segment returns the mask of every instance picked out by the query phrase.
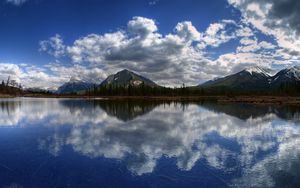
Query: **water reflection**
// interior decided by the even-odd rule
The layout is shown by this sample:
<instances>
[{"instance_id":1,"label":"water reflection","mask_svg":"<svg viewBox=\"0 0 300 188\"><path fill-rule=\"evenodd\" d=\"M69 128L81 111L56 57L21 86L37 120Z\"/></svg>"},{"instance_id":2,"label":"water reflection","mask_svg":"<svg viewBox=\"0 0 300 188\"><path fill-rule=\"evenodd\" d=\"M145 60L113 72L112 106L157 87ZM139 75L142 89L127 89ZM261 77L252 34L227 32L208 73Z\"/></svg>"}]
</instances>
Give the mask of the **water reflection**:
<instances>
[{"instance_id":1,"label":"water reflection","mask_svg":"<svg viewBox=\"0 0 300 188\"><path fill-rule=\"evenodd\" d=\"M15 118L16 111L20 109L21 102L20 101L8 100L3 100L1 101L0 102L0 125L4 126L8 126L17 124L17 122Z\"/></svg>"},{"instance_id":2,"label":"water reflection","mask_svg":"<svg viewBox=\"0 0 300 188\"><path fill-rule=\"evenodd\" d=\"M271 105L264 105L260 104L256 105L250 104L244 104L238 103L230 104L226 103L224 104L212 103L204 102L206 103L201 103L201 106L215 112L225 113L225 114L236 117L243 120L260 118L261 117L268 115L273 114L279 118L286 120L300 121L300 107L298 106L293 106Z\"/></svg>"},{"instance_id":3,"label":"water reflection","mask_svg":"<svg viewBox=\"0 0 300 188\"><path fill-rule=\"evenodd\" d=\"M74 152L95 160L101 157L122 161L130 172L137 176L154 173L159 160L163 158L176 159L176 167L185 173L197 167L197 162L204 161L209 168L216 169L221 173L230 175L229 182L224 180L223 185L229 185L241 187L293 187L299 185L300 147L299 107L281 106L257 106L241 104L220 104L208 102L200 102L191 104L135 101L125 101L121 102L55 99L18 99L10 101L1 100L1 125L20 126L27 127L42 126L52 130L47 134L36 137L38 149L57 157L63 154L67 146L71 146ZM213 173L219 180L223 181L220 174Z\"/></svg>"},{"instance_id":4,"label":"water reflection","mask_svg":"<svg viewBox=\"0 0 300 188\"><path fill-rule=\"evenodd\" d=\"M110 116L113 116L123 121L128 121L134 119L139 116L143 115L151 111L157 106L161 104L161 102L157 101L152 101L137 99L139 100L133 100L128 99L130 100L118 100L118 102L110 100L100 100L84 101L80 100L76 101L66 100L61 101L61 104L71 109L80 109L88 107L89 108L94 108L99 107L104 111Z\"/></svg>"}]
</instances>

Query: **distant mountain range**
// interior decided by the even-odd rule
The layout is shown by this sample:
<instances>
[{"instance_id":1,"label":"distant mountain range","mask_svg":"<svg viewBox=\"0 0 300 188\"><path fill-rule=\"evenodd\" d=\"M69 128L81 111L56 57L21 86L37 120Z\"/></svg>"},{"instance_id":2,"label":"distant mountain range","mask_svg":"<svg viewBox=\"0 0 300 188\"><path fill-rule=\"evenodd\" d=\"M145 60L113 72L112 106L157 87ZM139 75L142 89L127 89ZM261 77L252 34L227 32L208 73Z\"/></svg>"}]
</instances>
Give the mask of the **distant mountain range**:
<instances>
[{"instance_id":1,"label":"distant mountain range","mask_svg":"<svg viewBox=\"0 0 300 188\"><path fill-rule=\"evenodd\" d=\"M284 69L280 71L274 76L273 75L271 84L274 86L278 86L283 83L292 82L299 82L300 80L300 67L295 66L290 68Z\"/></svg>"},{"instance_id":2,"label":"distant mountain range","mask_svg":"<svg viewBox=\"0 0 300 188\"><path fill-rule=\"evenodd\" d=\"M57 89L57 93L60 94L69 94L76 93L90 89L94 86L94 83L87 82L73 78L71 78L70 81L64 84Z\"/></svg>"},{"instance_id":3,"label":"distant mountain range","mask_svg":"<svg viewBox=\"0 0 300 188\"><path fill-rule=\"evenodd\" d=\"M280 71L276 74L272 75L269 70L256 66L254 67L250 67L243 70L237 73L220 78L208 81L202 84L198 85L198 87L205 88L225 88L239 90L256 91L270 89L275 89L279 87L283 84L300 82L300 67L295 66L290 68L284 69Z\"/></svg>"},{"instance_id":4,"label":"distant mountain range","mask_svg":"<svg viewBox=\"0 0 300 188\"><path fill-rule=\"evenodd\" d=\"M104 87L109 85L116 86L120 86L129 87L127 86L137 87L142 85L150 87L161 87L149 79L126 69L125 69L121 71L120 71L115 74L108 76L100 85L98 84L83 81L73 78L71 78L69 82L65 83L57 89L57 93L60 94L68 94L82 92L92 88L96 85L98 87Z\"/></svg>"},{"instance_id":5,"label":"distant mountain range","mask_svg":"<svg viewBox=\"0 0 300 188\"><path fill-rule=\"evenodd\" d=\"M271 74L272 71L258 66L254 66L245 69L237 73L229 75L224 77L211 80L192 88L215 89L228 89L242 91L265 91L279 88L281 85L289 83L300 83L300 67L296 66L284 69L280 71L275 75ZM154 82L147 78L126 69L120 71L115 74L108 76L100 85L96 84L97 88L111 85L114 86L128 87L130 86L134 88L143 85L148 87L157 88L163 87L158 85ZM92 88L95 84L71 78L70 81L64 84L58 88L57 93L62 94L66 94L82 92Z\"/></svg>"}]
</instances>

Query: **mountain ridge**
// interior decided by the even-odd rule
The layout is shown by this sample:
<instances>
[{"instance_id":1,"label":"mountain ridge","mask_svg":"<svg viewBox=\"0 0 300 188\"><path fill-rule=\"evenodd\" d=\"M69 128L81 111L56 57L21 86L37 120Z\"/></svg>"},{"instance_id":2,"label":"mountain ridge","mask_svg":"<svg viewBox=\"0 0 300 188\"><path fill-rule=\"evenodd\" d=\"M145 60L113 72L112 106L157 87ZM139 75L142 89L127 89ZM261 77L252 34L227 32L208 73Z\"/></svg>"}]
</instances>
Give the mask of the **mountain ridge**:
<instances>
[{"instance_id":1,"label":"mountain ridge","mask_svg":"<svg viewBox=\"0 0 300 188\"><path fill-rule=\"evenodd\" d=\"M279 71L273 76L270 71L261 67L256 66L254 67L249 67L241 71L227 76L212 80L208 81L198 85L198 87L207 88L214 88L223 87L233 89L259 90L275 89L286 83L291 83L300 82L300 67L295 66L283 69Z\"/></svg>"},{"instance_id":2,"label":"mountain ridge","mask_svg":"<svg viewBox=\"0 0 300 188\"><path fill-rule=\"evenodd\" d=\"M66 94L77 93L83 91L85 91L92 88L95 84L90 82L88 82L81 80L74 78L76 77L71 77L70 80L59 87L56 92L59 94Z\"/></svg>"},{"instance_id":3,"label":"mountain ridge","mask_svg":"<svg viewBox=\"0 0 300 188\"><path fill-rule=\"evenodd\" d=\"M213 80L208 81L202 84L198 85L198 87L210 88L213 87L228 87L234 89L246 89L250 90L259 89L263 89L268 86L271 77L269 73L267 71L262 68L258 67L251 67L243 70L234 74L233 74Z\"/></svg>"},{"instance_id":4,"label":"mountain ridge","mask_svg":"<svg viewBox=\"0 0 300 188\"><path fill-rule=\"evenodd\" d=\"M124 69L120 71L107 77L100 85L100 87L103 86L111 85L118 86L123 86L127 87L130 86L137 87L144 83L145 86L154 87L160 87L156 83L149 79L134 72L130 71L126 69Z\"/></svg>"},{"instance_id":5,"label":"mountain ridge","mask_svg":"<svg viewBox=\"0 0 300 188\"><path fill-rule=\"evenodd\" d=\"M300 67L296 66L291 67L280 70L274 75L271 70L256 66L252 67L248 67L236 73L219 78L214 79L195 86L188 86L183 88L192 89L189 91L194 91L198 89L203 89L210 93L215 91L223 93L227 91L241 91L244 93L248 91L251 92L261 91L271 93L277 89L290 87L288 84L297 89L300 84ZM92 88L96 88L96 92L102 92L107 90L108 94L111 87L105 87L108 86L113 86L112 89L117 88L121 89L122 88L127 89L121 92L130 92L130 88L141 91L145 87L149 88L141 93L150 93L154 92L153 88L162 88L171 89L157 84L153 81L134 72L126 69L122 70L109 76L99 84L92 83L81 80L74 77L71 77L69 81L61 85L54 93L61 94L75 94L87 92L93 92ZM32 91L35 92L36 89Z\"/></svg>"}]
</instances>

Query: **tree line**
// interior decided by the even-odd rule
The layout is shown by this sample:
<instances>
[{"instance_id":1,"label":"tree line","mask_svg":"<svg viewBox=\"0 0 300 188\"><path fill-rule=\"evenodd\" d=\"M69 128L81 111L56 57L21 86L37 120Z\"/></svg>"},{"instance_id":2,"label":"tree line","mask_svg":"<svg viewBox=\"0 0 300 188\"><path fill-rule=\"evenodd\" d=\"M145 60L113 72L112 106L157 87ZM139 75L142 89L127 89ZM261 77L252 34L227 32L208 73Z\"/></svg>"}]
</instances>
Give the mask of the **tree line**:
<instances>
[{"instance_id":1,"label":"tree line","mask_svg":"<svg viewBox=\"0 0 300 188\"><path fill-rule=\"evenodd\" d=\"M250 89L236 89L228 87L221 87L223 86L215 87L207 87L209 88L201 87L185 87L184 83L181 87L176 88L157 86L159 87L154 87L148 86L143 83L138 86L126 85L114 85L110 84L102 86L95 85L84 93L85 95L104 96L226 96L249 95L279 95L300 96L300 82L287 82L282 84L277 87L272 88L258 89L254 88Z\"/></svg>"},{"instance_id":2,"label":"tree line","mask_svg":"<svg viewBox=\"0 0 300 188\"><path fill-rule=\"evenodd\" d=\"M77 95L100 96L227 96L250 95L269 95L292 96L300 96L300 82L287 82L273 88L259 89L254 88L250 89L235 89L227 87L217 86L219 87L186 87L184 84L180 87L174 87L176 88L157 86L155 87L149 86L143 83L138 86L126 85L115 85L111 84L103 85L95 85L89 89L85 91L77 93L71 93L71 95ZM28 93L38 93L37 91L23 90L21 85L15 84L8 77L7 81L2 80L0 87L0 94L10 94L14 95ZM42 92L39 94L51 95L51 92Z\"/></svg>"}]
</instances>

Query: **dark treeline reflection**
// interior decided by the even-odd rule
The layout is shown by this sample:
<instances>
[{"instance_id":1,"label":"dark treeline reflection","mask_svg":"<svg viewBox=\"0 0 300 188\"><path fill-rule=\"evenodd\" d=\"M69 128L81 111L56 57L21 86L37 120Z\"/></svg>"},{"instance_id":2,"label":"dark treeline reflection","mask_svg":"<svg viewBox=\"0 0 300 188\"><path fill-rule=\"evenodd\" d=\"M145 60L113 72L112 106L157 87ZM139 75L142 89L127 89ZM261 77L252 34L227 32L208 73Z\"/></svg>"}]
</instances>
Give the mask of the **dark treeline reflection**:
<instances>
[{"instance_id":1,"label":"dark treeline reflection","mask_svg":"<svg viewBox=\"0 0 300 188\"><path fill-rule=\"evenodd\" d=\"M115 117L120 120L124 121L128 121L144 115L150 112L160 106L168 106L172 105L180 107L183 111L190 105L197 105L200 107L219 113L223 113L244 120L251 118L257 118L272 114L284 120L300 121L300 106L274 105L259 105L236 103L230 103L222 104L212 101L170 101L134 99L122 100L83 100L61 99L45 99L47 100L40 99L36 100L17 98L19 99L0 100L0 115L2 119L14 117L14 119L26 114L24 110L27 110L27 116L35 118L31 116L41 116L41 114L46 115L49 113L54 112L58 109L63 112L61 107L66 110L71 114L82 112L85 115L94 116L99 115L104 112L109 116Z\"/></svg>"},{"instance_id":2,"label":"dark treeline reflection","mask_svg":"<svg viewBox=\"0 0 300 188\"><path fill-rule=\"evenodd\" d=\"M9 100L0 100L0 105L1 113L7 113L8 115L15 112L16 110L20 108L22 104L21 101Z\"/></svg>"},{"instance_id":3,"label":"dark treeline reflection","mask_svg":"<svg viewBox=\"0 0 300 188\"><path fill-rule=\"evenodd\" d=\"M246 120L250 118L257 118L262 117L268 114L273 114L282 119L286 120L290 120L299 121L300 119L300 106L293 106L271 105L264 105L258 104L260 105L246 104L237 103L225 104L211 103L207 102L203 102L199 105L205 108L216 112L228 114L228 115L236 117L243 120Z\"/></svg>"},{"instance_id":4,"label":"dark treeline reflection","mask_svg":"<svg viewBox=\"0 0 300 188\"><path fill-rule=\"evenodd\" d=\"M184 111L191 104L211 110L215 112L222 113L239 118L239 119L246 120L250 118L257 118L262 117L268 114L273 114L284 120L300 120L300 106L271 105L259 105L236 103L226 103L228 104L213 102L215 101L165 101L157 100L129 99L127 100L72 100L64 100L60 101L62 105L66 106L72 110L77 109L87 108L91 109L99 107L106 112L109 116L113 116L123 121L127 121L135 119L136 117L144 115L150 112L157 107L161 105L164 106L169 106L172 104L179 107Z\"/></svg>"},{"instance_id":5,"label":"dark treeline reflection","mask_svg":"<svg viewBox=\"0 0 300 188\"><path fill-rule=\"evenodd\" d=\"M272 114L284 120L291 120L296 121L300 120L300 106L274 105L259 105L236 103L230 103L222 104L212 101L173 101L151 100L136 99L120 100L84 100L62 99L45 99L47 100L39 99L35 100L18 98L19 99L0 100L0 114L2 119L14 117L14 120L27 111L27 116L31 117L36 115L39 116L42 114L46 115L49 113L54 112L58 109L62 111L61 107L66 110L71 114L78 113L80 112L90 116L95 116L102 111L106 113L109 116L115 117L120 120L124 121L128 121L144 115L150 112L160 106L168 106L172 105L180 107L183 111L190 105L197 105L200 107L219 113L223 113L244 120L251 118L257 118Z\"/></svg>"},{"instance_id":6,"label":"dark treeline reflection","mask_svg":"<svg viewBox=\"0 0 300 188\"><path fill-rule=\"evenodd\" d=\"M140 100L117 100L119 101L111 100L78 100L76 101L65 100L61 101L62 105L67 107L71 109L77 108L78 109L87 108L91 108L91 109L99 107L103 110L110 116L114 116L123 121L128 121L145 114L151 111L156 107L162 104L166 104L163 102L158 101Z\"/></svg>"}]
</instances>

